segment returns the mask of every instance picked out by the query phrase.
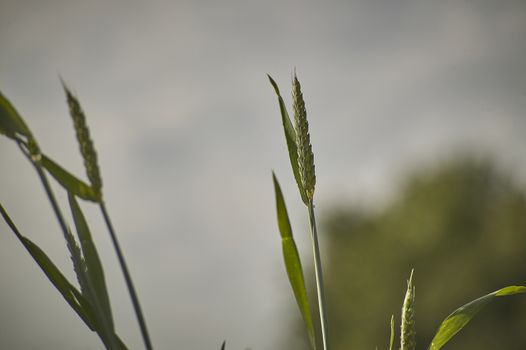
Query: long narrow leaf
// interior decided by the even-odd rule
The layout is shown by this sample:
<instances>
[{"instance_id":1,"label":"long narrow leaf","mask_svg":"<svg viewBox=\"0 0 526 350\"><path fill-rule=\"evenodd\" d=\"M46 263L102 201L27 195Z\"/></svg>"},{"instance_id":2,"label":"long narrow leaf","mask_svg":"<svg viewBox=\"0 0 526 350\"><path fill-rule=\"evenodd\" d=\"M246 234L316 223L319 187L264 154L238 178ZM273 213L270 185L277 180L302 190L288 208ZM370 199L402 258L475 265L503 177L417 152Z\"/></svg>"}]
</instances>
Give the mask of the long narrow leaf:
<instances>
[{"instance_id":1,"label":"long narrow leaf","mask_svg":"<svg viewBox=\"0 0 526 350\"><path fill-rule=\"evenodd\" d=\"M91 313L85 308L86 304L80 293L65 277L62 273L44 252L35 244L30 240L22 235L17 228L1 204L0 205L0 212L4 219L15 235L23 245L39 266L50 281L60 293L66 301L73 309L90 329L94 330L93 318Z\"/></svg>"},{"instance_id":2,"label":"long narrow leaf","mask_svg":"<svg viewBox=\"0 0 526 350\"><path fill-rule=\"evenodd\" d=\"M11 138L15 138L16 134L20 134L29 138L31 137L31 133L29 129L23 119L19 114L14 107L6 97L0 92L0 134L4 134Z\"/></svg>"},{"instance_id":3,"label":"long narrow leaf","mask_svg":"<svg viewBox=\"0 0 526 350\"><path fill-rule=\"evenodd\" d=\"M109 298L105 281L103 269L95 246L92 239L90 231L84 216L73 194L70 192L68 195L70 205L81 247L87 269L86 273L88 281L88 287L90 291L90 300L92 303L102 332L109 337L109 343L115 345L114 328L113 320Z\"/></svg>"},{"instance_id":4,"label":"long narrow leaf","mask_svg":"<svg viewBox=\"0 0 526 350\"><path fill-rule=\"evenodd\" d=\"M67 191L72 193L81 198L84 199L96 202L100 202L101 198L100 194L95 191L92 187L87 184L70 173L58 164L48 157L42 153L42 157L40 163Z\"/></svg>"},{"instance_id":5,"label":"long narrow leaf","mask_svg":"<svg viewBox=\"0 0 526 350\"><path fill-rule=\"evenodd\" d=\"M457 309L444 320L440 326L429 347L430 350L439 350L468 323L476 314L497 297L522 293L526 293L526 287L522 286L508 286L479 298Z\"/></svg>"},{"instance_id":6,"label":"long narrow leaf","mask_svg":"<svg viewBox=\"0 0 526 350\"><path fill-rule=\"evenodd\" d=\"M291 226L282 192L276 176L273 173L273 179L275 191L277 213L278 225L282 240L282 246L284 261L288 277L297 303L304 320L312 347L315 349L315 343L314 328L306 291L303 272L301 263L297 248L293 238Z\"/></svg>"},{"instance_id":7,"label":"long narrow leaf","mask_svg":"<svg viewBox=\"0 0 526 350\"><path fill-rule=\"evenodd\" d=\"M276 83L270 75L267 75L271 84L273 87L278 98L279 105L288 151L291 165L296 182L302 199L305 204L308 204L308 199L303 186L299 169L298 161L297 142L296 132L291 121L289 116L284 102L282 97L281 97L279 89Z\"/></svg>"}]
</instances>

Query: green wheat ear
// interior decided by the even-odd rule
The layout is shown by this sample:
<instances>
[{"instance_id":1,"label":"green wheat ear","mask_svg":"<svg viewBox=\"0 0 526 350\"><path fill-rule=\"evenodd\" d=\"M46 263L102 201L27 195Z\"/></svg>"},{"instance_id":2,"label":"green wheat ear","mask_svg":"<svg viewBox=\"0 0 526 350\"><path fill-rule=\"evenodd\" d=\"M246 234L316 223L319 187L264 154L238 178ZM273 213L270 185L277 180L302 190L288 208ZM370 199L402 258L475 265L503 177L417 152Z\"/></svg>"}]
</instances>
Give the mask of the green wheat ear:
<instances>
[{"instance_id":1,"label":"green wheat ear","mask_svg":"<svg viewBox=\"0 0 526 350\"><path fill-rule=\"evenodd\" d=\"M316 182L315 172L314 157L311 146L305 105L300 84L295 73L294 72L292 94L295 124L298 159L298 166L303 187L305 191L308 201L312 201Z\"/></svg>"},{"instance_id":2,"label":"green wheat ear","mask_svg":"<svg viewBox=\"0 0 526 350\"><path fill-rule=\"evenodd\" d=\"M83 158L87 176L93 189L99 194L101 194L102 184L97 158L97 154L90 136L89 130L86 123L86 118L78 100L71 92L62 80L62 84L67 98L70 114L72 118L81 154Z\"/></svg>"},{"instance_id":3,"label":"green wheat ear","mask_svg":"<svg viewBox=\"0 0 526 350\"><path fill-rule=\"evenodd\" d=\"M415 296L415 288L412 281L413 277L413 271L412 269L408 284L407 290L406 292L402 309L401 336L401 350L415 350L416 348L415 314L414 308Z\"/></svg>"}]
</instances>

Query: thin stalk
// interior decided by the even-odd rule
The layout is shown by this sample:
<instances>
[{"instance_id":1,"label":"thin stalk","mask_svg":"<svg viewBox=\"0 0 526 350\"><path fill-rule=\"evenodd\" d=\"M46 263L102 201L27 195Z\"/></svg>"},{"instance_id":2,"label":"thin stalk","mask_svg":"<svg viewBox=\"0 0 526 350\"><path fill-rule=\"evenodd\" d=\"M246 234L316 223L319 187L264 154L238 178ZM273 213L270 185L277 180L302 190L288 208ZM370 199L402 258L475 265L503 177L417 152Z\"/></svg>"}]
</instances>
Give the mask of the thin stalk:
<instances>
[{"instance_id":1,"label":"thin stalk","mask_svg":"<svg viewBox=\"0 0 526 350\"><path fill-rule=\"evenodd\" d=\"M322 266L318 241L317 229L315 217L313 201L311 199L308 204L309 219L311 231L311 235L313 250L315 272L316 286L318 298L318 303L319 309L322 338L323 349L328 350L328 336L327 332L328 326L326 308Z\"/></svg>"},{"instance_id":2,"label":"thin stalk","mask_svg":"<svg viewBox=\"0 0 526 350\"><path fill-rule=\"evenodd\" d=\"M147 350L153 350L146 324L141 308L137 294L123 254L122 252L110 218L107 211L104 201L100 201L100 208L110 235L117 256L120 264L135 312L140 328L144 344Z\"/></svg>"},{"instance_id":3,"label":"thin stalk","mask_svg":"<svg viewBox=\"0 0 526 350\"><path fill-rule=\"evenodd\" d=\"M32 157L29 153L27 149L27 144L23 141L17 139L17 143L23 154L27 157L30 162L34 167L42 183L47 196L51 204L53 210L59 223L60 227L63 232L65 238L68 240L68 230L67 225L60 209L57 202L45 173L37 162L34 161Z\"/></svg>"}]
</instances>

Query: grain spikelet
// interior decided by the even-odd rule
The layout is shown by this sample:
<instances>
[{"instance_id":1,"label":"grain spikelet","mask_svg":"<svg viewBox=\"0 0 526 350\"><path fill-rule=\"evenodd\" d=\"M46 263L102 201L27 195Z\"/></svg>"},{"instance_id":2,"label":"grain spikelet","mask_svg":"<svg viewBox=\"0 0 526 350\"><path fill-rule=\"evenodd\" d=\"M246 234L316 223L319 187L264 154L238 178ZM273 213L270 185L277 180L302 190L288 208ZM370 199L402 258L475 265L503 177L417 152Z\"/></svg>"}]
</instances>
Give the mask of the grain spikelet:
<instances>
[{"instance_id":1,"label":"grain spikelet","mask_svg":"<svg viewBox=\"0 0 526 350\"><path fill-rule=\"evenodd\" d=\"M84 113L77 98L73 95L63 81L62 83L66 95L70 113L73 121L77 139L79 144L80 151L83 158L87 176L93 189L100 194L102 187L102 181L98 165L97 156L86 122L85 114Z\"/></svg>"},{"instance_id":2,"label":"grain spikelet","mask_svg":"<svg viewBox=\"0 0 526 350\"><path fill-rule=\"evenodd\" d=\"M412 281L413 275L413 271L412 269L410 277L408 281L408 285L402 309L401 336L401 350L415 350L416 348L415 314L414 310L415 296L415 288Z\"/></svg>"},{"instance_id":3,"label":"grain spikelet","mask_svg":"<svg viewBox=\"0 0 526 350\"><path fill-rule=\"evenodd\" d=\"M293 87L292 91L293 105L295 121L295 127L297 139L298 165L299 170L303 186L308 200L312 202L316 181L315 172L314 157L311 146L305 105L300 84L297 78L296 74L294 74L293 81Z\"/></svg>"}]
</instances>

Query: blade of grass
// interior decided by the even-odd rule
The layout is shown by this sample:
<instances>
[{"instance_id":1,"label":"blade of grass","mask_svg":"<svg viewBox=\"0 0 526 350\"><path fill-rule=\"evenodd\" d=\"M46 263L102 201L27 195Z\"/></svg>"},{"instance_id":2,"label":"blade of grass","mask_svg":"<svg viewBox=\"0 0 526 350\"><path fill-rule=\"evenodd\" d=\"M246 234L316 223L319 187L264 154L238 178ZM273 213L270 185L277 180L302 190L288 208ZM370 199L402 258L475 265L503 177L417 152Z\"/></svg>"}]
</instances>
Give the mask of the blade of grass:
<instances>
[{"instance_id":1,"label":"blade of grass","mask_svg":"<svg viewBox=\"0 0 526 350\"><path fill-rule=\"evenodd\" d=\"M526 286L508 286L479 298L459 308L452 313L444 320L440 326L429 347L429 350L438 350L440 349L463 328L467 325L476 314L497 297L506 296L523 293L526 292Z\"/></svg>"},{"instance_id":2,"label":"blade of grass","mask_svg":"<svg viewBox=\"0 0 526 350\"><path fill-rule=\"evenodd\" d=\"M95 246L92 239L90 231L83 214L74 196L68 192L68 197L82 251L86 265L86 277L88 284L90 299L93 306L99 322L101 334L108 342L111 347L117 349L117 343L114 334L114 327L109 298L105 281L103 268L101 263Z\"/></svg>"},{"instance_id":3,"label":"blade of grass","mask_svg":"<svg viewBox=\"0 0 526 350\"><path fill-rule=\"evenodd\" d=\"M7 224L41 269L52 284L59 292L68 304L78 315L90 330L98 332L98 325L96 321L90 303L84 297L66 278L47 255L33 242L21 234L8 214L0 203L0 213ZM117 341L118 349L126 350L127 348L120 338L115 334Z\"/></svg>"},{"instance_id":4,"label":"blade of grass","mask_svg":"<svg viewBox=\"0 0 526 350\"><path fill-rule=\"evenodd\" d=\"M53 285L59 292L70 306L91 330L94 330L93 316L86 310L85 306L86 304L81 294L65 277L62 273L45 253L34 243L26 237L22 235L1 204L0 205L0 212L3 218L12 231L35 261Z\"/></svg>"},{"instance_id":5,"label":"blade of grass","mask_svg":"<svg viewBox=\"0 0 526 350\"><path fill-rule=\"evenodd\" d=\"M278 98L279 107L283 126L291 165L296 182L303 202L307 205L308 201L307 196L302 182L298 162L297 139L296 132L288 114L285 104L282 97L281 97L279 89L276 83L271 76L267 74L270 82L273 87Z\"/></svg>"},{"instance_id":6,"label":"blade of grass","mask_svg":"<svg viewBox=\"0 0 526 350\"><path fill-rule=\"evenodd\" d=\"M305 323L311 345L315 350L315 333L310 308L308 301L301 262L293 236L291 226L282 192L278 180L273 172L273 180L275 192L278 225L282 240L282 247L284 260L287 273L295 298Z\"/></svg>"}]
</instances>

